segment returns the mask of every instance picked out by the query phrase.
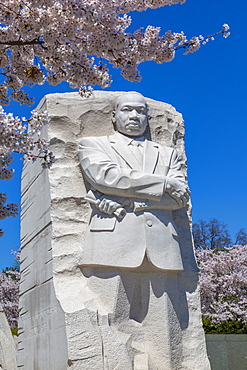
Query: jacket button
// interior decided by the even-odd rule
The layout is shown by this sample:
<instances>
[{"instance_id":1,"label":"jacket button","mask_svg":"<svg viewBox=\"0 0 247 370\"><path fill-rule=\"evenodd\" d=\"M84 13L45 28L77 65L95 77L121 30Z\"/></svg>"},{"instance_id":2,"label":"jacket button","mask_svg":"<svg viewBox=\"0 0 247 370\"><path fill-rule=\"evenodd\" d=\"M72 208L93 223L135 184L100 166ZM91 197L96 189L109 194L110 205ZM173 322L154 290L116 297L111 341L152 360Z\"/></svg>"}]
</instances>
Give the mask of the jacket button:
<instances>
[{"instance_id":1,"label":"jacket button","mask_svg":"<svg viewBox=\"0 0 247 370\"><path fill-rule=\"evenodd\" d=\"M147 225L150 227L153 225L152 220L148 219L150 220L147 220Z\"/></svg>"}]
</instances>

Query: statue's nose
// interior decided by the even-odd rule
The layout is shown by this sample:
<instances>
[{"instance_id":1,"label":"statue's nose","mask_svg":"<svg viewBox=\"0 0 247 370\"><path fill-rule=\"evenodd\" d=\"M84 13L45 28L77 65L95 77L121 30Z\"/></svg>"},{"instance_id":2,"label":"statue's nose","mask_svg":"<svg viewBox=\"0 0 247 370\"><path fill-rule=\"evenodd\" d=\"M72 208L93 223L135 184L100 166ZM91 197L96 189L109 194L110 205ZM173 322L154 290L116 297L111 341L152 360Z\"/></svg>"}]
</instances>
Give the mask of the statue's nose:
<instances>
[{"instance_id":1,"label":"statue's nose","mask_svg":"<svg viewBox=\"0 0 247 370\"><path fill-rule=\"evenodd\" d=\"M132 109L134 110L131 110L130 115L131 118L138 118L139 116L138 111L137 113L136 109Z\"/></svg>"}]
</instances>

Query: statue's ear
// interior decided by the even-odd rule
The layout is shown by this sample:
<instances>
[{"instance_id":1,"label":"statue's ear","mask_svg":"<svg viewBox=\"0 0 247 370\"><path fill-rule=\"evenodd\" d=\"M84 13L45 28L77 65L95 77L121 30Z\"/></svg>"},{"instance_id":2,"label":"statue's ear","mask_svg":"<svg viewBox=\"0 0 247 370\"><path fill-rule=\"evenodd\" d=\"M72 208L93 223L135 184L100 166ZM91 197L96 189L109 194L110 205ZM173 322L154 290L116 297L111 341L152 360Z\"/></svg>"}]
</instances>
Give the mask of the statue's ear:
<instances>
[{"instance_id":1,"label":"statue's ear","mask_svg":"<svg viewBox=\"0 0 247 370\"><path fill-rule=\"evenodd\" d=\"M114 109L113 114L112 121L113 125L115 125L116 121L115 115L116 117L116 112Z\"/></svg>"}]
</instances>

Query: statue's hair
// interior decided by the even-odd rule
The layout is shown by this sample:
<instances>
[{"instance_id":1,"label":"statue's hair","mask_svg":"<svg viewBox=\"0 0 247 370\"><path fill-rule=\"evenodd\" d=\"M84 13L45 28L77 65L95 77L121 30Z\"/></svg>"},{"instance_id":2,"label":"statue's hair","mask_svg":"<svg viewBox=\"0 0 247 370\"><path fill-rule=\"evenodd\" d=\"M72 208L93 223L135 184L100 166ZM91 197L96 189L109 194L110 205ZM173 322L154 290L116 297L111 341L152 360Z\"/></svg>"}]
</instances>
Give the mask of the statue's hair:
<instances>
[{"instance_id":1,"label":"statue's hair","mask_svg":"<svg viewBox=\"0 0 247 370\"><path fill-rule=\"evenodd\" d=\"M140 96L145 100L147 108L148 108L148 106L145 98L141 93L134 91L127 91L129 92L125 92L120 95L117 99L115 107L115 109L117 109L119 105L120 101L123 97L124 95L131 94L135 94Z\"/></svg>"}]
</instances>

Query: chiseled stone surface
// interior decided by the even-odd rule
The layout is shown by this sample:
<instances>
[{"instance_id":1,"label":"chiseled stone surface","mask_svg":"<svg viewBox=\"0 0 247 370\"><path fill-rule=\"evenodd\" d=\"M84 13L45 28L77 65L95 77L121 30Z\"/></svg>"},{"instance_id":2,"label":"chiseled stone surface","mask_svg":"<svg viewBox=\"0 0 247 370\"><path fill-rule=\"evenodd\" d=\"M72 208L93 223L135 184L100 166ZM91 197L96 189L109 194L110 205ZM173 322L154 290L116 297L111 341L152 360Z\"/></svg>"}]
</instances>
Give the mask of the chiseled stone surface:
<instances>
[{"instance_id":1,"label":"chiseled stone surface","mask_svg":"<svg viewBox=\"0 0 247 370\"><path fill-rule=\"evenodd\" d=\"M144 370L210 370L205 347L205 340L200 317L200 306L198 286L198 272L193 251L190 228L190 207L172 211L180 238L180 245L184 271L179 273L163 273L159 275L153 272L146 272L145 279L139 282L136 271L125 271L123 278L118 270L113 271L99 266L96 272L90 267L82 266L82 250L87 247L84 242L90 213L89 205L84 199L87 192L79 165L78 144L82 137L109 135L113 133L111 119L116 100L121 93L96 91L91 99L83 99L76 93L55 94L47 95L39 105L39 109L47 109L50 119L50 125L44 129L44 135L49 138L56 160L51 170L41 170L38 162L26 164L23 172L22 249L22 272L21 305L22 329L19 364L28 370L38 368L42 370L50 369L59 370L66 369L101 370L105 369ZM168 104L147 99L151 139L157 143L176 148L183 164L182 169L186 177L186 159L184 149L184 128L182 116L173 107ZM130 298L136 300L136 306L126 304ZM142 299L142 313L138 308L138 303ZM131 319L138 316L138 320Z\"/></svg>"},{"instance_id":2,"label":"chiseled stone surface","mask_svg":"<svg viewBox=\"0 0 247 370\"><path fill-rule=\"evenodd\" d=\"M16 370L17 368L16 358L17 354L17 350L14 339L11 333L9 325L1 305L0 306L0 369L3 370Z\"/></svg>"}]
</instances>

